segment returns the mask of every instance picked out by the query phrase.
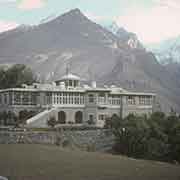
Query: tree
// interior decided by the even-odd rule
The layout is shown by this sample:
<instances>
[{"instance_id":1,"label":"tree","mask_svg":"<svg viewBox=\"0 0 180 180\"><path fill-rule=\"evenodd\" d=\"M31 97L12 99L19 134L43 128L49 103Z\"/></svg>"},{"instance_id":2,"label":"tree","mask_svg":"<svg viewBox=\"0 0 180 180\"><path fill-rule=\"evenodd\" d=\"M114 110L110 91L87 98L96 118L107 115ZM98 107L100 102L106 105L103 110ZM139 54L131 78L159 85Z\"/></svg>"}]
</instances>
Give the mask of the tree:
<instances>
[{"instance_id":1,"label":"tree","mask_svg":"<svg viewBox=\"0 0 180 180\"><path fill-rule=\"evenodd\" d=\"M19 119L17 118L19 117L14 114L14 125L15 127L19 127L19 120L18 122Z\"/></svg>"},{"instance_id":2,"label":"tree","mask_svg":"<svg viewBox=\"0 0 180 180\"><path fill-rule=\"evenodd\" d=\"M0 87L1 89L10 88L21 87L22 84L28 84L28 85L32 84L32 83L37 81L37 79L33 73L31 69L22 64L16 64L9 68L1 68L0 71Z\"/></svg>"},{"instance_id":3,"label":"tree","mask_svg":"<svg viewBox=\"0 0 180 180\"><path fill-rule=\"evenodd\" d=\"M180 162L180 118L174 112L169 114L168 116L161 112L155 112L149 117L144 115L140 116L138 115L130 114L123 119L117 116L118 117L113 116L110 120L107 121L108 126L107 127L111 128L116 138L116 143L114 147L115 152L123 154L137 158L144 158L148 159L166 161L171 162L176 161Z\"/></svg>"},{"instance_id":4,"label":"tree","mask_svg":"<svg viewBox=\"0 0 180 180\"><path fill-rule=\"evenodd\" d=\"M4 123L2 117L2 112L0 112L0 125L4 125L2 124Z\"/></svg>"},{"instance_id":5,"label":"tree","mask_svg":"<svg viewBox=\"0 0 180 180\"><path fill-rule=\"evenodd\" d=\"M7 119L8 123L7 121L8 125L12 125L13 123L13 115L11 111L8 111L7 114Z\"/></svg>"},{"instance_id":6,"label":"tree","mask_svg":"<svg viewBox=\"0 0 180 180\"><path fill-rule=\"evenodd\" d=\"M121 145L123 154L128 154L126 155L137 157L143 157L147 150L147 139L149 134L148 129L148 125L145 118L142 116L138 116L133 114L129 114L122 122L121 130L117 131L118 133L119 131L118 137L119 135L119 142L122 141Z\"/></svg>"},{"instance_id":7,"label":"tree","mask_svg":"<svg viewBox=\"0 0 180 180\"><path fill-rule=\"evenodd\" d=\"M171 114L167 117L166 124L166 132L168 136L168 143L170 147L169 148L169 152L168 156L170 160L174 161L175 160L180 162L180 155L179 157L180 151L180 118L175 114L169 113Z\"/></svg>"},{"instance_id":8,"label":"tree","mask_svg":"<svg viewBox=\"0 0 180 180\"><path fill-rule=\"evenodd\" d=\"M94 125L95 123L92 119L87 121L88 125Z\"/></svg>"},{"instance_id":9,"label":"tree","mask_svg":"<svg viewBox=\"0 0 180 180\"><path fill-rule=\"evenodd\" d=\"M115 114L113 114L112 117L108 118L106 118L105 123L104 129L105 128L118 129L120 126L121 128L122 123L121 125L122 122L122 119L120 118L121 117Z\"/></svg>"},{"instance_id":10,"label":"tree","mask_svg":"<svg viewBox=\"0 0 180 180\"><path fill-rule=\"evenodd\" d=\"M8 125L7 120L7 112L5 111L2 112L2 117L3 125L6 125L4 126Z\"/></svg>"},{"instance_id":11,"label":"tree","mask_svg":"<svg viewBox=\"0 0 180 180\"><path fill-rule=\"evenodd\" d=\"M29 112L27 110L23 110L19 112L19 119L18 124L26 124L26 120L29 119Z\"/></svg>"}]
</instances>

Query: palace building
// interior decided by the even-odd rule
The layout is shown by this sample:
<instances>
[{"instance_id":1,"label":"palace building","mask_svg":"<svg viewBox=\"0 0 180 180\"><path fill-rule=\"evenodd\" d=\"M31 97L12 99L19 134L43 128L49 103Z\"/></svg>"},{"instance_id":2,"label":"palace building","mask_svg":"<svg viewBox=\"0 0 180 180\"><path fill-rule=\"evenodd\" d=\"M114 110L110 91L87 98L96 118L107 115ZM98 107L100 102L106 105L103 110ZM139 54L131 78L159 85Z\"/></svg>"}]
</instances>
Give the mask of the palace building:
<instances>
[{"instance_id":1,"label":"palace building","mask_svg":"<svg viewBox=\"0 0 180 180\"><path fill-rule=\"evenodd\" d=\"M56 118L57 123L64 125L65 124L75 124L80 125L86 123L91 123L97 125L95 126L104 127L105 119L115 114L124 117L131 113L142 114L149 114L153 112L155 97L157 96L153 93L131 92L116 86L111 86L97 87L95 82L93 82L89 85L82 84L81 77L68 73L60 79L50 84L41 84L35 83L30 86L24 84L21 88L17 88L5 89L0 91L0 112L12 112L19 116L24 110L36 112L35 116L27 120L27 126L32 127L47 127L47 121L52 117Z\"/></svg>"}]
</instances>

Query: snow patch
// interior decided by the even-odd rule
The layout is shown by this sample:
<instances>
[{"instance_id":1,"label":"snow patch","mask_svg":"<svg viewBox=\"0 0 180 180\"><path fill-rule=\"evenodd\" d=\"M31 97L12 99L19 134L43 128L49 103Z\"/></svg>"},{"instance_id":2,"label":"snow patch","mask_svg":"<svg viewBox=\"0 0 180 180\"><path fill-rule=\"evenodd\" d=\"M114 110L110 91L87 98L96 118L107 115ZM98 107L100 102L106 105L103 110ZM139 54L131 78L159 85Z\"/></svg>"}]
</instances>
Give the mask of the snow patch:
<instances>
[{"instance_id":1,"label":"snow patch","mask_svg":"<svg viewBox=\"0 0 180 180\"><path fill-rule=\"evenodd\" d=\"M139 47L139 43L137 39L130 38L127 43L132 49L138 48Z\"/></svg>"}]
</instances>

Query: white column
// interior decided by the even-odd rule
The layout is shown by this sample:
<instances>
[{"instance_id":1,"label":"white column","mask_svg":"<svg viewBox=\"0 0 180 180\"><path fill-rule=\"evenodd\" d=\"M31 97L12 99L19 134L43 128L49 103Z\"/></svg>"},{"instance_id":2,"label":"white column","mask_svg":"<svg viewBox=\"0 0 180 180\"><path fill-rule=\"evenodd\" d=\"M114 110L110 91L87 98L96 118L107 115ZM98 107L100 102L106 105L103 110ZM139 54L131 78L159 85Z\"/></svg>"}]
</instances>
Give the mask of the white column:
<instances>
[{"instance_id":1,"label":"white column","mask_svg":"<svg viewBox=\"0 0 180 180\"><path fill-rule=\"evenodd\" d=\"M70 104L70 95L71 94L67 93L67 104Z\"/></svg>"},{"instance_id":2,"label":"white column","mask_svg":"<svg viewBox=\"0 0 180 180\"><path fill-rule=\"evenodd\" d=\"M22 96L23 98L22 93L22 92L20 92L20 105L23 105Z\"/></svg>"}]
</instances>

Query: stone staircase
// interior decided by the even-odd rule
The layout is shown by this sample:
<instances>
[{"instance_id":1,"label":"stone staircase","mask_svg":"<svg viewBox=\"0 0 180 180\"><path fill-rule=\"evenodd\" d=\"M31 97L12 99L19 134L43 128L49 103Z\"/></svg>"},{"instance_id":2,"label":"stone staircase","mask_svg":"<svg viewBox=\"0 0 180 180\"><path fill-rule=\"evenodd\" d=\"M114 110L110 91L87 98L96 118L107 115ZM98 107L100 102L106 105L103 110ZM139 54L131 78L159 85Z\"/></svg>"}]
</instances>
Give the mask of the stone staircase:
<instances>
[{"instance_id":1,"label":"stone staircase","mask_svg":"<svg viewBox=\"0 0 180 180\"><path fill-rule=\"evenodd\" d=\"M43 128L47 127L47 122L50 117L51 113L53 113L53 111L56 111L56 108L53 108L49 110L43 110L45 111L41 112L38 114L27 120L27 127L32 127L32 128L34 127L39 128Z\"/></svg>"}]
</instances>

